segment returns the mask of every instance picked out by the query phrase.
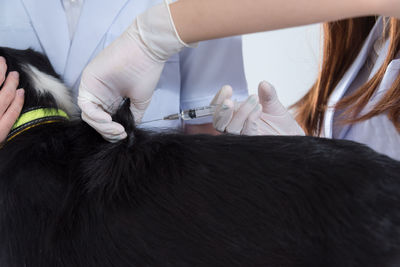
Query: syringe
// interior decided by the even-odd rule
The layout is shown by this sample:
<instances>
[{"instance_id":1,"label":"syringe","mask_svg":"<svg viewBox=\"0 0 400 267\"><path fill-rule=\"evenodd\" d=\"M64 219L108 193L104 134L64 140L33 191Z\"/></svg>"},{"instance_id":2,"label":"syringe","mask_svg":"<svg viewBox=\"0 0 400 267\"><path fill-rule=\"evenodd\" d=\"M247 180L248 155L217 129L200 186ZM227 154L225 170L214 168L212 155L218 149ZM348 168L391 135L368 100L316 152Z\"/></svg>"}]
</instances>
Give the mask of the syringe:
<instances>
[{"instance_id":1,"label":"syringe","mask_svg":"<svg viewBox=\"0 0 400 267\"><path fill-rule=\"evenodd\" d=\"M141 122L143 123L147 123L164 120L176 120L180 119L185 120L185 121L203 117L211 116L213 115L215 111L217 106L215 105L209 105L211 106L206 106L187 110L183 110L179 113L173 114L166 116L161 119L158 119L149 121Z\"/></svg>"}]
</instances>

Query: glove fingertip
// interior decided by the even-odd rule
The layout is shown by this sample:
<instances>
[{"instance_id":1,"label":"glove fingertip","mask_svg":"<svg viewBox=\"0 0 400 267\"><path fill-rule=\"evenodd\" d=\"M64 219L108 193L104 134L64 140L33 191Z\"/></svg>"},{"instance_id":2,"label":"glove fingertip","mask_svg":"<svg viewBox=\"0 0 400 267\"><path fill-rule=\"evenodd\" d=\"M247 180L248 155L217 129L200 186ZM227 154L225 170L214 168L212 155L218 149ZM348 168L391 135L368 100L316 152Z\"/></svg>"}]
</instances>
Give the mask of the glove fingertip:
<instances>
[{"instance_id":1,"label":"glove fingertip","mask_svg":"<svg viewBox=\"0 0 400 267\"><path fill-rule=\"evenodd\" d=\"M233 91L232 87L228 85L226 85L222 87L217 94L216 94L211 102L211 105L220 105L223 101L232 97Z\"/></svg>"},{"instance_id":2,"label":"glove fingertip","mask_svg":"<svg viewBox=\"0 0 400 267\"><path fill-rule=\"evenodd\" d=\"M81 117L85 122L94 121L92 122L103 123L108 123L112 121L112 119L111 115L104 111L99 109L93 110L95 109L87 109L83 111L82 110Z\"/></svg>"},{"instance_id":3,"label":"glove fingertip","mask_svg":"<svg viewBox=\"0 0 400 267\"><path fill-rule=\"evenodd\" d=\"M277 94L275 89L273 85L272 85L266 81L262 81L259 85L258 92L259 97L262 102L269 102L274 100L277 99Z\"/></svg>"},{"instance_id":4,"label":"glove fingertip","mask_svg":"<svg viewBox=\"0 0 400 267\"><path fill-rule=\"evenodd\" d=\"M220 132L225 132L227 126L231 120L234 112L233 107L234 109L234 106L233 101L229 99L225 99L223 103L217 107L215 114L214 112L213 121L213 125L216 130Z\"/></svg>"},{"instance_id":5,"label":"glove fingertip","mask_svg":"<svg viewBox=\"0 0 400 267\"><path fill-rule=\"evenodd\" d=\"M124 132L116 136L112 135L102 135L104 139L108 141L109 142L114 143L118 142L127 138L127 134L124 130Z\"/></svg>"},{"instance_id":6,"label":"glove fingertip","mask_svg":"<svg viewBox=\"0 0 400 267\"><path fill-rule=\"evenodd\" d=\"M126 134L124 126L119 123L113 121L111 124L111 126L113 130L113 134L118 135L122 135L120 134L124 133Z\"/></svg>"},{"instance_id":7,"label":"glove fingertip","mask_svg":"<svg viewBox=\"0 0 400 267\"><path fill-rule=\"evenodd\" d=\"M224 85L221 90L221 91L229 97L231 97L233 93L233 88L229 85Z\"/></svg>"}]
</instances>

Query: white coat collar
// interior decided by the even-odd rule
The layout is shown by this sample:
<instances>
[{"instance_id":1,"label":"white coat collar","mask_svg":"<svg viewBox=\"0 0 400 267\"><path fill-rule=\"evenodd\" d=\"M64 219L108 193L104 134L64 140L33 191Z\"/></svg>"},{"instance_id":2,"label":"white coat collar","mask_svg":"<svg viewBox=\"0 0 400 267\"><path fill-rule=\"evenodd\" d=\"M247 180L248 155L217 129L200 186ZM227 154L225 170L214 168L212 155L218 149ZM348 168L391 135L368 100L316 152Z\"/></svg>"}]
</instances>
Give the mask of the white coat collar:
<instances>
[{"instance_id":1,"label":"white coat collar","mask_svg":"<svg viewBox=\"0 0 400 267\"><path fill-rule=\"evenodd\" d=\"M70 43L68 27L66 17L61 2L56 0L43 0L39 1L35 0L21 0L24 6L28 15L29 15L36 34L44 50L57 73L62 74L64 70L68 55L69 47Z\"/></svg>"},{"instance_id":2,"label":"white coat collar","mask_svg":"<svg viewBox=\"0 0 400 267\"><path fill-rule=\"evenodd\" d=\"M78 25L72 43L69 37L68 25L65 13L60 0L22 0L26 10L30 17L32 25L45 52L57 73L62 75L67 84L74 84L79 77L83 68L88 64L90 58L98 45L121 10L129 0L85 0Z\"/></svg>"},{"instance_id":3,"label":"white coat collar","mask_svg":"<svg viewBox=\"0 0 400 267\"><path fill-rule=\"evenodd\" d=\"M75 84L77 80L80 76L81 72L88 63L93 53L96 49L123 7L124 7L128 0L85 0L78 25L72 42L63 77L67 84ZM134 17L132 17L133 22Z\"/></svg>"},{"instance_id":4,"label":"white coat collar","mask_svg":"<svg viewBox=\"0 0 400 267\"><path fill-rule=\"evenodd\" d=\"M325 137L332 138L332 131L334 114L335 110L334 107L336 104L343 96L356 77L363 65L364 65L373 46L375 41L382 35L383 29L383 19L381 16L377 21L366 40L360 52L355 60L351 66L346 72L341 80L332 93L328 101L328 107L325 115L324 122L324 127L323 129Z\"/></svg>"}]
</instances>

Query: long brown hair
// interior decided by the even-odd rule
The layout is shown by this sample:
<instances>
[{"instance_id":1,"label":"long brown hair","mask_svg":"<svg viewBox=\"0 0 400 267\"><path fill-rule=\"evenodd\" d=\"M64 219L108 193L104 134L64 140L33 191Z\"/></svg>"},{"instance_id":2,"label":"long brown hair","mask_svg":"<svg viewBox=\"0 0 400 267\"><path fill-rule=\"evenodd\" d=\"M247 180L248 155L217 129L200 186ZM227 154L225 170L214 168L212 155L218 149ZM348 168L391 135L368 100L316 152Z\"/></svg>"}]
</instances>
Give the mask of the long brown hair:
<instances>
[{"instance_id":1,"label":"long brown hair","mask_svg":"<svg viewBox=\"0 0 400 267\"><path fill-rule=\"evenodd\" d=\"M319 74L316 82L305 96L292 106L296 109L296 119L302 126L307 134L312 135L320 135L329 97L345 73L357 56L360 51L365 40L376 21L376 17L365 17L326 23L323 25L324 31L323 54ZM400 133L400 75L396 80L392 86L370 112L364 115L358 116L359 112L365 107L383 79L386 70L391 61L395 58L397 53L400 49L400 20L392 19L387 23L390 41L389 51L384 63L373 78L350 95L342 99L334 108L346 110L345 114L349 114L352 119L346 121L346 123L353 123L365 120L380 114L385 113Z\"/></svg>"}]
</instances>

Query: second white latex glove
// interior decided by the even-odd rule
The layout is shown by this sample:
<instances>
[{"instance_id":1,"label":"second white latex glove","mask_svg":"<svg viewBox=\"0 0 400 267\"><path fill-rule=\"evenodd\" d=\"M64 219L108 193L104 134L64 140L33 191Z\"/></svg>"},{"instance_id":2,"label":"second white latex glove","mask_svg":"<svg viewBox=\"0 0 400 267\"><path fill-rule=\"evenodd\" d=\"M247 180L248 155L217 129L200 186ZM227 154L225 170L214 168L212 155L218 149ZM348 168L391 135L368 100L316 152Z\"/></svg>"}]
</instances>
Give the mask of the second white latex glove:
<instances>
[{"instance_id":1,"label":"second white latex glove","mask_svg":"<svg viewBox=\"0 0 400 267\"><path fill-rule=\"evenodd\" d=\"M82 110L82 119L95 129L107 140L113 142L124 139L127 135L123 126L112 121L111 115L119 108L123 98L130 98L131 104L130 108L136 122L140 122L149 103L154 90L158 82L166 60L171 56L188 45L181 41L177 33L170 14L168 3L164 2L151 8L136 18L131 26L119 37L99 54L85 69L83 73L79 90L78 104Z\"/></svg>"},{"instance_id":2,"label":"second white latex glove","mask_svg":"<svg viewBox=\"0 0 400 267\"><path fill-rule=\"evenodd\" d=\"M249 97L246 101L240 104L232 102L231 98L233 89L229 86L224 86L216 96L211 104L218 105L213 120L214 127L219 131L233 134L252 135L305 135L302 129L288 111L281 103L278 98L275 90L273 86L267 82L264 81L259 84L258 93L258 97L254 95Z\"/></svg>"},{"instance_id":3,"label":"second white latex glove","mask_svg":"<svg viewBox=\"0 0 400 267\"><path fill-rule=\"evenodd\" d=\"M232 88L228 85L222 88L216 95L212 101L210 105L217 105L217 107L213 117L213 123L214 127L217 131L230 133L233 134L249 134L252 132L252 128L254 128L252 121L258 119L260 115L262 109L257 95L253 95L249 97L246 102L240 103L231 101L232 93Z\"/></svg>"}]
</instances>

